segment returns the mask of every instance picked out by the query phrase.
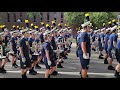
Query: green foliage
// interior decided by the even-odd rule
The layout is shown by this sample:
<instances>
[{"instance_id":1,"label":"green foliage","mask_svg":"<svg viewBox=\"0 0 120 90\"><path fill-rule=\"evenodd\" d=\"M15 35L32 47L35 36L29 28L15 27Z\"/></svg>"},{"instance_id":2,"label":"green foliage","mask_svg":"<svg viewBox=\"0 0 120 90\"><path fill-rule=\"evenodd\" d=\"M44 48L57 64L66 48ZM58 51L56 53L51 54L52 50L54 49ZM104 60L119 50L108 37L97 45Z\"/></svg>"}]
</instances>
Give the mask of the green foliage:
<instances>
[{"instance_id":1,"label":"green foliage","mask_svg":"<svg viewBox=\"0 0 120 90\"><path fill-rule=\"evenodd\" d=\"M98 28L102 26L103 24L104 23L108 24L108 22L115 18L115 16L118 14L114 12L89 12L89 15L91 23L94 23L95 28L97 25ZM65 12L64 15L65 19L69 25L73 25L80 26L85 20L85 13L87 12Z\"/></svg>"},{"instance_id":2,"label":"green foliage","mask_svg":"<svg viewBox=\"0 0 120 90\"><path fill-rule=\"evenodd\" d=\"M65 12L64 15L65 20L67 21L68 25L75 25L79 26L80 24L84 22L84 16L85 12Z\"/></svg>"},{"instance_id":3,"label":"green foliage","mask_svg":"<svg viewBox=\"0 0 120 90\"><path fill-rule=\"evenodd\" d=\"M26 12L26 13L28 16L28 18L33 18L35 14L37 16L38 14L41 18L40 12Z\"/></svg>"}]
</instances>

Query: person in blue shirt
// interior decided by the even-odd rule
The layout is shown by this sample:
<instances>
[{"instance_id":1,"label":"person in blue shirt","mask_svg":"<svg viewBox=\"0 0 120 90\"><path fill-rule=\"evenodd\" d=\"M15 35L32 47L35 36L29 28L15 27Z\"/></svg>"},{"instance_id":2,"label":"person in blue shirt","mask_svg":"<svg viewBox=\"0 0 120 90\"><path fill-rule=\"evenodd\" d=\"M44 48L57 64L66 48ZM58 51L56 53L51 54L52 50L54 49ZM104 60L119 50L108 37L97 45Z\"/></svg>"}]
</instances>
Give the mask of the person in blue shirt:
<instances>
[{"instance_id":1,"label":"person in blue shirt","mask_svg":"<svg viewBox=\"0 0 120 90\"><path fill-rule=\"evenodd\" d=\"M109 42L108 46L108 50L109 60L108 65L109 63L108 68L108 70L115 70L115 69L112 65L113 60L112 53L113 52L111 52L114 47L116 47L116 38L115 40L116 36L116 33L115 35L116 29L117 28L113 27L111 29L112 34L109 36L109 40L108 44Z\"/></svg>"},{"instance_id":2,"label":"person in blue shirt","mask_svg":"<svg viewBox=\"0 0 120 90\"><path fill-rule=\"evenodd\" d=\"M39 55L37 57L37 62L35 64L35 68L37 69L41 69L41 65L40 67L39 62L43 61L42 60L42 57L40 51L39 46L38 46L40 42L42 43L44 40L44 37L42 41L42 42L40 40L38 32L35 32L35 41L37 49L35 50L37 51Z\"/></svg>"},{"instance_id":3,"label":"person in blue shirt","mask_svg":"<svg viewBox=\"0 0 120 90\"><path fill-rule=\"evenodd\" d=\"M79 52L79 56L81 64L82 69L81 72L81 76L82 78L86 78L87 77L87 73L89 65L90 59L91 46L90 43L90 38L88 34L88 33L90 29L90 25L89 27L90 22L86 22L85 24L82 24L83 30L81 33L80 41L79 50L78 48Z\"/></svg>"},{"instance_id":4,"label":"person in blue shirt","mask_svg":"<svg viewBox=\"0 0 120 90\"><path fill-rule=\"evenodd\" d=\"M57 39L56 40L57 44L56 42L57 46L57 47L59 50L63 50L58 57L59 60L61 60L57 62L57 68L63 68L62 64L60 63L62 62L64 57L66 57L65 53L68 53L66 52L65 51L63 45L63 38L64 40L63 35L63 30L61 30L63 29L59 30Z\"/></svg>"},{"instance_id":5,"label":"person in blue shirt","mask_svg":"<svg viewBox=\"0 0 120 90\"><path fill-rule=\"evenodd\" d=\"M95 35L93 29L90 33L91 41L91 45L92 43L91 48L94 52L95 51L96 51L94 44L95 40Z\"/></svg>"},{"instance_id":6,"label":"person in blue shirt","mask_svg":"<svg viewBox=\"0 0 120 90\"><path fill-rule=\"evenodd\" d=\"M44 35L43 37L44 30L42 28L39 35L39 38L42 44L44 41Z\"/></svg>"},{"instance_id":7,"label":"person in blue shirt","mask_svg":"<svg viewBox=\"0 0 120 90\"><path fill-rule=\"evenodd\" d=\"M29 74L32 75L36 75L37 73L38 72L34 70L34 67L37 60L37 56L33 55L34 54L34 50L33 52L31 48L33 47L33 44L35 40L34 34L33 33L35 32L30 32L29 31L30 35L28 39L28 41L30 48L31 61L32 64L30 69L29 70Z\"/></svg>"},{"instance_id":8,"label":"person in blue shirt","mask_svg":"<svg viewBox=\"0 0 120 90\"><path fill-rule=\"evenodd\" d=\"M119 75L120 71L120 33L118 31L118 37L116 47L116 52L115 53L118 64L116 65L115 72L114 76L117 78L120 78L120 73Z\"/></svg>"},{"instance_id":9,"label":"person in blue shirt","mask_svg":"<svg viewBox=\"0 0 120 90\"><path fill-rule=\"evenodd\" d=\"M55 40L55 29L52 29L51 32L52 37L51 41L51 45L53 48L53 50L57 50L57 46ZM57 64L57 58L58 60L57 55L54 51L54 55L53 57L55 60ZM53 71L52 75L57 75L59 73L57 71Z\"/></svg>"},{"instance_id":10,"label":"person in blue shirt","mask_svg":"<svg viewBox=\"0 0 120 90\"><path fill-rule=\"evenodd\" d=\"M4 29L5 32L3 38L4 36L3 40L4 39L5 46L4 55L5 57L9 51L9 42L11 37L10 33L8 29ZM10 62L9 58L8 57L8 62Z\"/></svg>"},{"instance_id":11,"label":"person in blue shirt","mask_svg":"<svg viewBox=\"0 0 120 90\"><path fill-rule=\"evenodd\" d=\"M98 42L99 41L98 43L99 47L99 59L105 59L101 56L103 56L102 51L103 51L104 43L104 30L106 29L101 29L101 33L100 31Z\"/></svg>"},{"instance_id":12,"label":"person in blue shirt","mask_svg":"<svg viewBox=\"0 0 120 90\"><path fill-rule=\"evenodd\" d=\"M17 47L17 34L18 33L14 32L13 31L12 36L10 40L11 51L15 52L12 54L11 53L12 59L12 65L15 69L16 68L19 66L16 64L17 56L17 50L18 52Z\"/></svg>"},{"instance_id":13,"label":"person in blue shirt","mask_svg":"<svg viewBox=\"0 0 120 90\"><path fill-rule=\"evenodd\" d=\"M3 50L1 53L2 54L4 55L2 56L6 56L3 61L1 57L0 61L0 73L6 73L6 71L4 67L5 67L7 62L8 62L8 55L5 54L5 42L3 38L3 35L0 34L0 44Z\"/></svg>"},{"instance_id":14,"label":"person in blue shirt","mask_svg":"<svg viewBox=\"0 0 120 90\"><path fill-rule=\"evenodd\" d=\"M77 32L76 43L76 56L79 57L78 50L80 44L80 40L81 34L80 36L80 31Z\"/></svg>"},{"instance_id":15,"label":"person in blue shirt","mask_svg":"<svg viewBox=\"0 0 120 90\"><path fill-rule=\"evenodd\" d=\"M106 30L106 34L104 38L104 43L105 41L104 47L106 55L105 53L105 55L104 64L108 64L108 59L107 61L108 55L108 49L107 51L108 46L108 42L110 34L110 28L109 28L107 29Z\"/></svg>"},{"instance_id":16,"label":"person in blue shirt","mask_svg":"<svg viewBox=\"0 0 120 90\"><path fill-rule=\"evenodd\" d=\"M51 32L47 30L44 34L44 38L45 42L43 43L42 54L43 60L46 68L45 77L46 78L52 78L50 76L56 68L56 64L54 59L53 56L54 52L53 54L53 50L50 43L52 38L50 33Z\"/></svg>"},{"instance_id":17,"label":"person in blue shirt","mask_svg":"<svg viewBox=\"0 0 120 90\"><path fill-rule=\"evenodd\" d=\"M30 47L28 41L27 37L26 39L27 35L26 32L27 34L27 30L23 30L21 31L22 35L22 36L19 42L19 48L21 59L20 60L21 74L22 79L23 78L27 78L26 74L27 72L31 67L30 53Z\"/></svg>"}]
</instances>

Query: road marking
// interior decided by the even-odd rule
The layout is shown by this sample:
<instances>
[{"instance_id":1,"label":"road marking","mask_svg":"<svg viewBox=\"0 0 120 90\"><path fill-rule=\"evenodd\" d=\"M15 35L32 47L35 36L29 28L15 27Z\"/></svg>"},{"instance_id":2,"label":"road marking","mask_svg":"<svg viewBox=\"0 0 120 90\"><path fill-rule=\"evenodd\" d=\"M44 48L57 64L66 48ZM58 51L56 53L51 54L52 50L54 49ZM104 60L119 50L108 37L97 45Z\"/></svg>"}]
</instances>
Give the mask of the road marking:
<instances>
[{"instance_id":1,"label":"road marking","mask_svg":"<svg viewBox=\"0 0 120 90\"><path fill-rule=\"evenodd\" d=\"M0 78L5 78L2 76L0 76Z\"/></svg>"},{"instance_id":2,"label":"road marking","mask_svg":"<svg viewBox=\"0 0 120 90\"><path fill-rule=\"evenodd\" d=\"M98 73L88 72L88 75L92 75L101 76L113 76L114 78L114 73ZM79 76L80 75L79 72L57 72L60 74L70 75L74 75ZM20 71L8 71L6 72L13 73L20 73ZM37 71L38 73L43 74L46 72L44 71Z\"/></svg>"}]
</instances>

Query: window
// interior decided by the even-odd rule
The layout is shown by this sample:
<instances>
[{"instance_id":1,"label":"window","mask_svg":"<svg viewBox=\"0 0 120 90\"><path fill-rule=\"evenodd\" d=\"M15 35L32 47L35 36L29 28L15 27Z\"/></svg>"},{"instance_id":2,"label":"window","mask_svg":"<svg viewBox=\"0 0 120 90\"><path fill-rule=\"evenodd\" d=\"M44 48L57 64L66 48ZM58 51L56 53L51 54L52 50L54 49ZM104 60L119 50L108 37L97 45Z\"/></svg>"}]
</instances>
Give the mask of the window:
<instances>
[{"instance_id":1,"label":"window","mask_svg":"<svg viewBox=\"0 0 120 90\"><path fill-rule=\"evenodd\" d=\"M23 20L22 21L23 18L22 13L20 13L20 17L21 23Z\"/></svg>"},{"instance_id":2,"label":"window","mask_svg":"<svg viewBox=\"0 0 120 90\"><path fill-rule=\"evenodd\" d=\"M54 15L53 19L56 21L56 12L53 13Z\"/></svg>"},{"instance_id":3,"label":"window","mask_svg":"<svg viewBox=\"0 0 120 90\"><path fill-rule=\"evenodd\" d=\"M16 22L16 13L13 13L14 22Z\"/></svg>"},{"instance_id":4,"label":"window","mask_svg":"<svg viewBox=\"0 0 120 90\"><path fill-rule=\"evenodd\" d=\"M34 22L36 22L36 15L34 15Z\"/></svg>"},{"instance_id":5,"label":"window","mask_svg":"<svg viewBox=\"0 0 120 90\"><path fill-rule=\"evenodd\" d=\"M62 11L61 13L61 18L63 19L64 18L63 13Z\"/></svg>"},{"instance_id":6,"label":"window","mask_svg":"<svg viewBox=\"0 0 120 90\"><path fill-rule=\"evenodd\" d=\"M10 14L11 13L7 12L7 22L10 22Z\"/></svg>"},{"instance_id":7,"label":"window","mask_svg":"<svg viewBox=\"0 0 120 90\"><path fill-rule=\"evenodd\" d=\"M27 20L29 20L28 14L26 17Z\"/></svg>"},{"instance_id":8,"label":"window","mask_svg":"<svg viewBox=\"0 0 120 90\"><path fill-rule=\"evenodd\" d=\"M43 21L43 13L40 13L40 21Z\"/></svg>"},{"instance_id":9,"label":"window","mask_svg":"<svg viewBox=\"0 0 120 90\"><path fill-rule=\"evenodd\" d=\"M49 22L49 13L47 13L47 22Z\"/></svg>"},{"instance_id":10,"label":"window","mask_svg":"<svg viewBox=\"0 0 120 90\"><path fill-rule=\"evenodd\" d=\"M61 23L63 23L63 19L64 17L63 12L61 12Z\"/></svg>"}]
</instances>

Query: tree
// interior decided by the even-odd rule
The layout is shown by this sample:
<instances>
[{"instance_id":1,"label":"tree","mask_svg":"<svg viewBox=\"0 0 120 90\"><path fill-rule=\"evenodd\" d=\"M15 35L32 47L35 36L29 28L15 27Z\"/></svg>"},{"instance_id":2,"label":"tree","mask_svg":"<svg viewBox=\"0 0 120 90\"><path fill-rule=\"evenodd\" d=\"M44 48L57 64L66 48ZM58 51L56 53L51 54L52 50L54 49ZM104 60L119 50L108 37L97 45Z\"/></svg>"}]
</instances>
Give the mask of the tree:
<instances>
[{"instance_id":1,"label":"tree","mask_svg":"<svg viewBox=\"0 0 120 90\"><path fill-rule=\"evenodd\" d=\"M64 15L65 20L67 21L68 25L73 25L80 26L80 23L81 25L84 21L84 16L85 12L65 12Z\"/></svg>"},{"instance_id":2,"label":"tree","mask_svg":"<svg viewBox=\"0 0 120 90\"><path fill-rule=\"evenodd\" d=\"M109 24L108 23L110 20L111 22L113 18L114 19L117 14L113 12L92 12L94 13L90 13L90 16L91 22L95 24L95 26L99 27L98 28L102 27L103 23Z\"/></svg>"},{"instance_id":3,"label":"tree","mask_svg":"<svg viewBox=\"0 0 120 90\"><path fill-rule=\"evenodd\" d=\"M98 28L102 26L103 23L109 24L107 23L116 17L115 16L118 14L114 12L89 12L89 15L91 23L93 23L93 26L96 27L97 25ZM65 12L64 15L65 19L69 25L72 25L81 26L81 25L85 20L85 13L87 12Z\"/></svg>"},{"instance_id":4,"label":"tree","mask_svg":"<svg viewBox=\"0 0 120 90\"><path fill-rule=\"evenodd\" d=\"M41 16L40 12L26 12L26 14L28 17L29 18L33 18L35 14L36 17L37 15L41 17Z\"/></svg>"}]
</instances>

